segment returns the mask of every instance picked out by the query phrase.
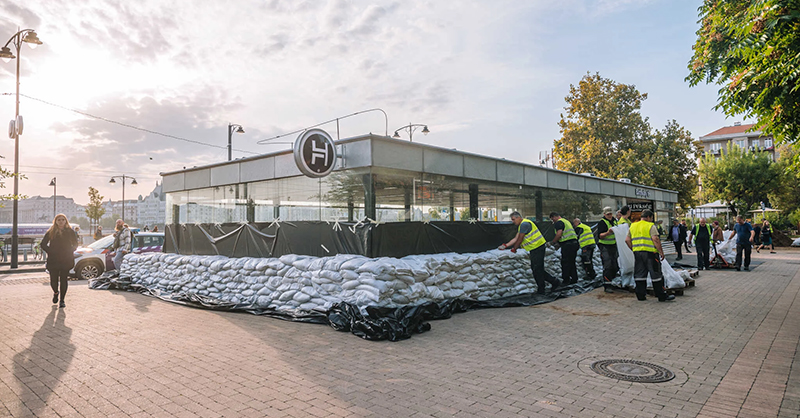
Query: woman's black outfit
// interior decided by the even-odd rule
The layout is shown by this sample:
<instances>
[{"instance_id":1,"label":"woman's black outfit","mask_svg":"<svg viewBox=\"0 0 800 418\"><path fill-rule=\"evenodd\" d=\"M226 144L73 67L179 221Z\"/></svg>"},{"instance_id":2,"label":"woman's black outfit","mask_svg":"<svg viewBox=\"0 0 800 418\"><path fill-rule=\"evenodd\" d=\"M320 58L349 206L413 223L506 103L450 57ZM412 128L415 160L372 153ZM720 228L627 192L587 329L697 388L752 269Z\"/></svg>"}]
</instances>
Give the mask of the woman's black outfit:
<instances>
[{"instance_id":1,"label":"woman's black outfit","mask_svg":"<svg viewBox=\"0 0 800 418\"><path fill-rule=\"evenodd\" d=\"M46 267L50 274L51 282L51 287L54 293L53 303L57 302L57 298L60 294L60 306L65 307L64 301L68 286L68 278L69 272L74 266L74 252L77 247L77 234L70 228L64 228L53 231L48 231L44 236L41 243L41 247L47 254L47 258Z\"/></svg>"}]
</instances>

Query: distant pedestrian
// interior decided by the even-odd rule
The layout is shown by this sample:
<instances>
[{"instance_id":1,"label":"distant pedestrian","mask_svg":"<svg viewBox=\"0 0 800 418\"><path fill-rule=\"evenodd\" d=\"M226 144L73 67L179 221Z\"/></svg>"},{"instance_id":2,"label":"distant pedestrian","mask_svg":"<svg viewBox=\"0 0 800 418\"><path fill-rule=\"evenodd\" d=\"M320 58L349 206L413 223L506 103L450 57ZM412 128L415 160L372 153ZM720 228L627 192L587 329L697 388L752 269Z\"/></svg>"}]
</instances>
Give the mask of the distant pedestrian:
<instances>
[{"instance_id":1,"label":"distant pedestrian","mask_svg":"<svg viewBox=\"0 0 800 418\"><path fill-rule=\"evenodd\" d=\"M578 237L581 254L580 255L582 264L586 274L585 281L594 282L596 275L593 264L593 256L596 244L591 228L587 225L583 224L579 218L575 218L572 223Z\"/></svg>"},{"instance_id":2,"label":"distant pedestrian","mask_svg":"<svg viewBox=\"0 0 800 418\"><path fill-rule=\"evenodd\" d=\"M663 220L659 220L656 224L657 231L659 235L659 237L663 236L665 233L663 227Z\"/></svg>"},{"instance_id":3,"label":"distant pedestrian","mask_svg":"<svg viewBox=\"0 0 800 418\"><path fill-rule=\"evenodd\" d=\"M674 295L667 295L664 286L664 280L660 262L664 259L664 254L658 234L657 229L653 223L654 213L646 208L641 215L641 219L632 225L626 239L627 246L633 251L635 264L634 269L635 291L638 300L642 301L646 300L647 290L647 277L650 276L654 293L660 302L664 302L676 299Z\"/></svg>"},{"instance_id":4,"label":"distant pedestrian","mask_svg":"<svg viewBox=\"0 0 800 418\"><path fill-rule=\"evenodd\" d=\"M68 276L69 272L74 266L74 252L77 247L77 236L74 231L70 226L66 217L64 214L58 214L54 219L53 224L44 235L41 244L43 251L47 253L47 258L46 267L50 275L50 280L51 288L54 292L53 299L53 303L59 303L59 307L65 308L65 297L68 286Z\"/></svg>"},{"instance_id":5,"label":"distant pedestrian","mask_svg":"<svg viewBox=\"0 0 800 418\"><path fill-rule=\"evenodd\" d=\"M736 239L736 252L735 265L736 271L741 271L742 261L744 261L744 270L748 272L751 259L751 247L754 240L754 232L750 223L746 222L743 216L739 215L737 217L737 222L734 226L735 233L731 235L730 240Z\"/></svg>"},{"instance_id":6,"label":"distant pedestrian","mask_svg":"<svg viewBox=\"0 0 800 418\"><path fill-rule=\"evenodd\" d=\"M132 241L132 236L127 224L124 223L122 219L118 219L115 225L114 242L112 248L115 253L113 260L115 269L119 272L123 261L124 255L131 251Z\"/></svg>"},{"instance_id":7,"label":"distant pedestrian","mask_svg":"<svg viewBox=\"0 0 800 418\"><path fill-rule=\"evenodd\" d=\"M721 242L724 241L724 235L721 227L719 223L719 221L714 221L713 224L713 232L712 237L713 241L713 247L716 255L717 251L716 245Z\"/></svg>"},{"instance_id":8,"label":"distant pedestrian","mask_svg":"<svg viewBox=\"0 0 800 418\"><path fill-rule=\"evenodd\" d=\"M684 232L683 239L683 244L687 253L691 253L691 251L689 248L689 241L687 237L687 236L689 229L687 225L685 220L681 220L681 226Z\"/></svg>"},{"instance_id":9,"label":"distant pedestrian","mask_svg":"<svg viewBox=\"0 0 800 418\"><path fill-rule=\"evenodd\" d=\"M705 218L700 218L699 223L695 225L690 234L689 240L693 242L697 251L697 266L698 270L709 269L709 250L713 232L711 226L707 224Z\"/></svg>"},{"instance_id":10,"label":"distant pedestrian","mask_svg":"<svg viewBox=\"0 0 800 418\"><path fill-rule=\"evenodd\" d=\"M73 227L74 232L75 231L77 239L78 245L80 246L83 244L82 239L80 232L80 226L77 225Z\"/></svg>"},{"instance_id":11,"label":"distant pedestrian","mask_svg":"<svg viewBox=\"0 0 800 418\"><path fill-rule=\"evenodd\" d=\"M94 233L93 237L95 241L99 240L104 237L103 236L102 226L97 226L97 227Z\"/></svg>"},{"instance_id":12,"label":"distant pedestrian","mask_svg":"<svg viewBox=\"0 0 800 418\"><path fill-rule=\"evenodd\" d=\"M152 232L158 232L159 230L157 225L155 225L152 230Z\"/></svg>"},{"instance_id":13,"label":"distant pedestrian","mask_svg":"<svg viewBox=\"0 0 800 418\"><path fill-rule=\"evenodd\" d=\"M767 246L771 247L770 253L775 253L774 248L774 244L772 238L772 229L769 221L765 219L761 227L761 243L757 250L760 254L760 250Z\"/></svg>"},{"instance_id":14,"label":"distant pedestrian","mask_svg":"<svg viewBox=\"0 0 800 418\"><path fill-rule=\"evenodd\" d=\"M672 227L670 230L669 236L674 245L677 255L676 260L682 260L682 250L683 242L685 242L686 237L685 233L685 229L682 228L678 220L674 218Z\"/></svg>"},{"instance_id":15,"label":"distant pedestrian","mask_svg":"<svg viewBox=\"0 0 800 418\"><path fill-rule=\"evenodd\" d=\"M762 228L761 227L761 223L754 223L753 227L754 235L754 240L753 247L757 249L758 253L761 245L762 245L761 240L761 232Z\"/></svg>"},{"instance_id":16,"label":"distant pedestrian","mask_svg":"<svg viewBox=\"0 0 800 418\"><path fill-rule=\"evenodd\" d=\"M149 230L148 226L146 224L143 228L143 232L148 232Z\"/></svg>"}]
</instances>

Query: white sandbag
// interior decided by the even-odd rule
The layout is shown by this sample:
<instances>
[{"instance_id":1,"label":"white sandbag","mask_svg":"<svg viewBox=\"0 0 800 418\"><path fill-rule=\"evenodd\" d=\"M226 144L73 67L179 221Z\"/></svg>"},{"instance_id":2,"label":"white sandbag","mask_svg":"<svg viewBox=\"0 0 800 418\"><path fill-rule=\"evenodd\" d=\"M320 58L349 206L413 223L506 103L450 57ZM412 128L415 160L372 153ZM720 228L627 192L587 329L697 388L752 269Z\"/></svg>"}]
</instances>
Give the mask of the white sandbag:
<instances>
[{"instance_id":1,"label":"white sandbag","mask_svg":"<svg viewBox=\"0 0 800 418\"><path fill-rule=\"evenodd\" d=\"M791 245L793 247L800 247L800 238L798 238L794 240Z\"/></svg>"},{"instance_id":2,"label":"white sandbag","mask_svg":"<svg viewBox=\"0 0 800 418\"><path fill-rule=\"evenodd\" d=\"M635 262L632 250L627 245L625 241L629 231L629 224L623 224L612 227L617 244L618 252L618 262L620 270L620 277L612 281L619 287L635 287L635 282L633 276L634 266Z\"/></svg>"}]
</instances>

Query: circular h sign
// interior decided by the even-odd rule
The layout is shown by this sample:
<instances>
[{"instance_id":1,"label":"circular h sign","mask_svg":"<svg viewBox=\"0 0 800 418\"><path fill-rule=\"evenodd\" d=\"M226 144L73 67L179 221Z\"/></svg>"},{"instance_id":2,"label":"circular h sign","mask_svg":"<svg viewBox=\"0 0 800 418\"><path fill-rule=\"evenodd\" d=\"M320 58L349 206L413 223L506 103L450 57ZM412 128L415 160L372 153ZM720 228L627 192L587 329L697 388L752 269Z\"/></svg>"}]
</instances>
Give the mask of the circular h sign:
<instances>
[{"instance_id":1,"label":"circular h sign","mask_svg":"<svg viewBox=\"0 0 800 418\"><path fill-rule=\"evenodd\" d=\"M334 169L336 159L334 142L327 132L320 129L311 129L306 131L298 137L294 144L294 158L297 166L304 175L311 177L318 178L326 176Z\"/></svg>"}]
</instances>

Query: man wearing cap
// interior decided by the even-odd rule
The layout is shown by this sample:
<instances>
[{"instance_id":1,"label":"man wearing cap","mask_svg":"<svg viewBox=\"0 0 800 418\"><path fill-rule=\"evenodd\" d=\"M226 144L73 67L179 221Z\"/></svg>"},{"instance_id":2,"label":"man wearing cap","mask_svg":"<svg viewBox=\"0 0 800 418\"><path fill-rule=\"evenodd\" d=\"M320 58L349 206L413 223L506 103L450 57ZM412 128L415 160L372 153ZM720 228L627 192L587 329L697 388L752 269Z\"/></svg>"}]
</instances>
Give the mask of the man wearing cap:
<instances>
[{"instance_id":1,"label":"man wearing cap","mask_svg":"<svg viewBox=\"0 0 800 418\"><path fill-rule=\"evenodd\" d=\"M626 239L627 246L632 249L635 261L634 268L635 292L638 300L642 301L646 300L647 290L647 278L649 273L652 283L654 293L660 302L674 300L675 296L666 294L661 266L661 262L664 258L664 254L653 219L654 215L651 210L647 209L642 212L640 220L632 224Z\"/></svg>"},{"instance_id":2,"label":"man wearing cap","mask_svg":"<svg viewBox=\"0 0 800 418\"><path fill-rule=\"evenodd\" d=\"M614 217L614 210L610 207L603 208L603 217L597 225L598 241L597 242L603 264L603 281L605 293L613 293L612 286L612 281L616 276L619 270L618 259L618 251L615 237L611 228L616 225L616 221Z\"/></svg>"},{"instance_id":3,"label":"man wearing cap","mask_svg":"<svg viewBox=\"0 0 800 418\"><path fill-rule=\"evenodd\" d=\"M518 228L518 233L512 240L499 246L498 250L504 250L510 247L512 252L516 252L517 248L522 248L529 252L532 272L537 285L537 293L541 294L545 294L545 281L551 283L552 291L556 290L561 284L558 280L552 277L544 268L545 247L546 241L534 223L528 219L523 218L519 212L512 212L510 216L512 221Z\"/></svg>"},{"instance_id":4,"label":"man wearing cap","mask_svg":"<svg viewBox=\"0 0 800 418\"><path fill-rule=\"evenodd\" d=\"M586 274L585 281L594 282L596 275L593 264L593 256L596 244L591 228L587 225L583 224L579 218L575 218L572 223L578 237L581 255L580 254L583 267Z\"/></svg>"},{"instance_id":5,"label":"man wearing cap","mask_svg":"<svg viewBox=\"0 0 800 418\"><path fill-rule=\"evenodd\" d=\"M565 285L578 283L578 277L576 265L576 259L578 251L580 247L577 239L577 235L571 223L562 217L556 212L551 212L549 216L557 233L551 243L554 245L559 244L561 249L562 282Z\"/></svg>"}]
</instances>

